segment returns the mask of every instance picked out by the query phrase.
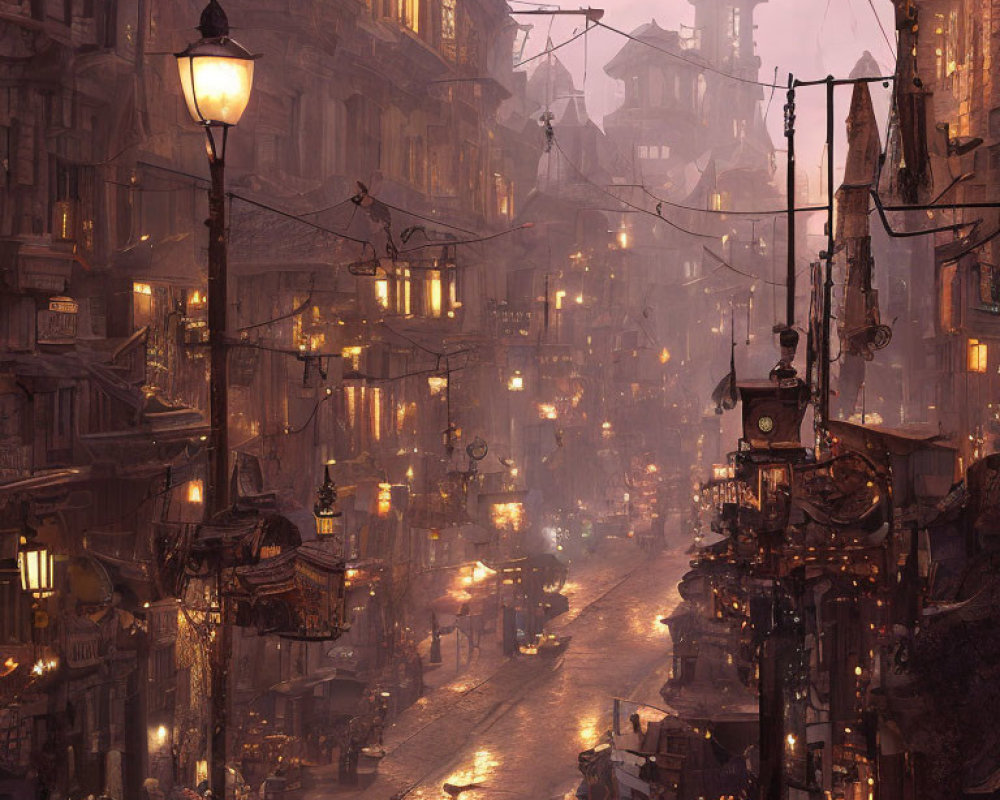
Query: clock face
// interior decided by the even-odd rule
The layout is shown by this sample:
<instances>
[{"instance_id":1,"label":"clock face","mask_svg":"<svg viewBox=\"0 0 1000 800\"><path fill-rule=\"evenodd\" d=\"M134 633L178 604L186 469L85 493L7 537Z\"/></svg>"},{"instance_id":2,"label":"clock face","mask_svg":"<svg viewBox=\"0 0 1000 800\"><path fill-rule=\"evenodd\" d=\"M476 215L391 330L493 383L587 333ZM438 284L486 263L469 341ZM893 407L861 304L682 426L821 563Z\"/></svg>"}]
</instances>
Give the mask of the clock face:
<instances>
[{"instance_id":1,"label":"clock face","mask_svg":"<svg viewBox=\"0 0 1000 800\"><path fill-rule=\"evenodd\" d=\"M766 415L760 416L757 421L757 426L760 432L764 434L768 434L772 432L774 428L774 421L772 417Z\"/></svg>"}]
</instances>

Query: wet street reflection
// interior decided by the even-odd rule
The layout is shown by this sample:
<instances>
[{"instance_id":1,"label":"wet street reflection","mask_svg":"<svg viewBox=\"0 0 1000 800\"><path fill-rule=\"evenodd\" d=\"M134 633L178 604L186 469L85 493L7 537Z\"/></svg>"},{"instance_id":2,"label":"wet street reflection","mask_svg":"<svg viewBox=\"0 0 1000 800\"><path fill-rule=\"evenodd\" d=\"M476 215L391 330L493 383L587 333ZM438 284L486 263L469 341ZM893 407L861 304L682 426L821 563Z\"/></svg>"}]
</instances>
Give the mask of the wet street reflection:
<instances>
[{"instance_id":1,"label":"wet street reflection","mask_svg":"<svg viewBox=\"0 0 1000 800\"><path fill-rule=\"evenodd\" d=\"M550 632L573 638L563 655L551 658L529 654L501 662L488 675L465 674L429 693L424 702L405 712L386 736L387 755L381 762L375 782L365 790L347 793L339 790L334 775L313 789L309 798L344 797L384 800L394 795L425 800L515 798L554 800L573 797L581 779L576 763L579 752L594 745L610 727L613 698L624 697L662 706L658 691L668 675L671 642L666 626L659 622L679 602L675 587L688 562L680 551L667 551L654 556L640 553L629 540L609 541L598 557L572 564L568 591L572 610L549 625ZM494 640L483 647L500 647Z\"/></svg>"}]
</instances>

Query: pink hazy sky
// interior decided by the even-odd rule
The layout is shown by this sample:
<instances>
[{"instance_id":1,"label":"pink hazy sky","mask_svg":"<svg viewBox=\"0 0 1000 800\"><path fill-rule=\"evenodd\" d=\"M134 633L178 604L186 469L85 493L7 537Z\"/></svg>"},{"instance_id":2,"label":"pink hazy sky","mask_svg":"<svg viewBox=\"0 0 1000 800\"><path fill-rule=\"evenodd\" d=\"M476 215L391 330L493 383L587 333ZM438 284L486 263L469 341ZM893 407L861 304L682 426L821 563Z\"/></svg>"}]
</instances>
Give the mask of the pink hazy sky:
<instances>
[{"instance_id":1,"label":"pink hazy sky","mask_svg":"<svg viewBox=\"0 0 1000 800\"><path fill-rule=\"evenodd\" d=\"M757 7L755 15L757 52L762 61L760 79L771 83L777 66L778 84L785 85L790 71L799 79L820 79L829 74L845 78L866 49L873 55L885 74L893 73L895 42L892 2L886 0L768 0ZM598 124L617 104L616 83L604 74L603 67L625 42L621 36L598 28L558 51L558 56L584 88L589 112ZM693 24L694 8L685 0L594 0L592 6L605 9L604 23L628 32L654 18L662 28L675 29L681 24ZM799 90L797 99L799 104L797 144L800 164L812 181L817 180L825 131L825 91L821 88ZM519 16L518 21L533 25L524 54L526 58L543 51L548 35L556 45L583 29L584 17L561 17ZM766 118L775 147L783 150L782 113L785 91L777 90ZM839 140L843 141L843 123L850 97L850 88L838 89L835 121ZM887 108L888 90L875 83L871 88L877 112L883 117ZM580 8L580 1L556 0L545 7ZM514 11L538 7L511 0L510 5ZM889 43L875 21L878 14ZM835 159L842 164L843 146ZM768 104L769 90L765 90L764 105Z\"/></svg>"}]
</instances>

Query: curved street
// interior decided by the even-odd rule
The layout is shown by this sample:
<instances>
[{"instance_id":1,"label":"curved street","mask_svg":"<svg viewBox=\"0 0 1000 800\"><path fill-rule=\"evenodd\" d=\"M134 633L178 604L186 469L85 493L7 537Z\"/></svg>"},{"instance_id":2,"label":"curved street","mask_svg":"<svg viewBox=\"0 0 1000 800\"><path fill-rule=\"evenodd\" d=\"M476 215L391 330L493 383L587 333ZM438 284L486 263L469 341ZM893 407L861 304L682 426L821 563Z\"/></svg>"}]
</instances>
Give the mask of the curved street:
<instances>
[{"instance_id":1,"label":"curved street","mask_svg":"<svg viewBox=\"0 0 1000 800\"><path fill-rule=\"evenodd\" d=\"M363 790L346 791L337 784L336 766L316 770L305 800L333 797L383 800L404 791L407 798L448 799L442 785L479 783L482 787L461 793L462 800L510 797L553 800L573 797L581 778L576 766L578 752L592 745L611 724L612 698L620 696L658 705L658 689L667 678L671 650L668 629L659 622L679 601L675 585L687 567L687 557L679 548L648 556L629 540L610 540L593 557L572 563L569 582L570 612L550 625L550 632L573 636L564 656L551 661L526 657L498 662L486 656L450 682L435 689L402 715L386 734L386 753L373 784ZM483 649L500 647L495 641L484 641Z\"/></svg>"}]
</instances>

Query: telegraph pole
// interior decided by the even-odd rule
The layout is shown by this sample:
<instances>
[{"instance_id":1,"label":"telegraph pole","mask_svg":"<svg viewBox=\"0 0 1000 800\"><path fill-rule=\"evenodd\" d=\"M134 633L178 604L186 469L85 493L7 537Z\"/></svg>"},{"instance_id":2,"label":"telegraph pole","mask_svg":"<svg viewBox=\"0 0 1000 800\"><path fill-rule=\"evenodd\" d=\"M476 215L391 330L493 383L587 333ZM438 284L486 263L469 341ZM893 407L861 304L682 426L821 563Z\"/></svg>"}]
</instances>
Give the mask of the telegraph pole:
<instances>
[{"instance_id":1,"label":"telegraph pole","mask_svg":"<svg viewBox=\"0 0 1000 800\"><path fill-rule=\"evenodd\" d=\"M833 186L834 170L834 96L835 82L832 76L828 76L826 83L826 114L827 218L826 226L827 244L824 255L825 265L825 277L823 287L822 332L819 365L820 390L818 410L821 425L825 427L829 418L830 384L830 350L833 278L832 273L835 241L834 236L834 203L835 191Z\"/></svg>"},{"instance_id":2,"label":"telegraph pole","mask_svg":"<svg viewBox=\"0 0 1000 800\"><path fill-rule=\"evenodd\" d=\"M796 185L795 162L795 84L793 75L789 72L788 81L787 100L784 109L784 134L787 140L786 192L787 196L787 262L786 285L786 328L792 329L795 322L795 290L796 280L795 257L795 205Z\"/></svg>"}]
</instances>

